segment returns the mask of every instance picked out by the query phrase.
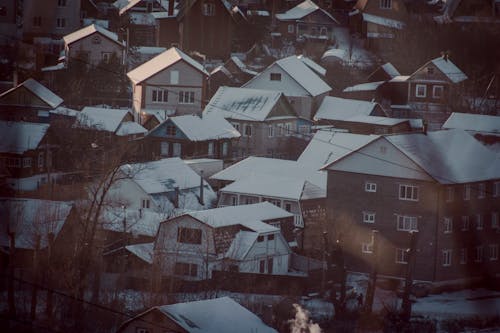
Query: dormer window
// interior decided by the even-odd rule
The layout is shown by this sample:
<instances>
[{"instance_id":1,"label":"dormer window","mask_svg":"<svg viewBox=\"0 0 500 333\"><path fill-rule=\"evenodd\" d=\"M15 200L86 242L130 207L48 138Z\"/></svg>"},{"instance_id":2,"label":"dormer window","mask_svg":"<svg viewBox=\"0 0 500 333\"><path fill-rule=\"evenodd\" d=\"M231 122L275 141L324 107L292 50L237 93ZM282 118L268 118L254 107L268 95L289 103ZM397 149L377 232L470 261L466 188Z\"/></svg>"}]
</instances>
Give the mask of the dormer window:
<instances>
[{"instance_id":1,"label":"dormer window","mask_svg":"<svg viewBox=\"0 0 500 333\"><path fill-rule=\"evenodd\" d=\"M281 81L281 73L270 73L270 80L273 81Z\"/></svg>"},{"instance_id":2,"label":"dormer window","mask_svg":"<svg viewBox=\"0 0 500 333\"><path fill-rule=\"evenodd\" d=\"M392 7L392 0L380 0L380 8L383 9L391 9Z\"/></svg>"},{"instance_id":3,"label":"dormer window","mask_svg":"<svg viewBox=\"0 0 500 333\"><path fill-rule=\"evenodd\" d=\"M170 136L175 136L176 134L176 127L172 125L167 125L166 130L166 134Z\"/></svg>"},{"instance_id":4,"label":"dormer window","mask_svg":"<svg viewBox=\"0 0 500 333\"><path fill-rule=\"evenodd\" d=\"M202 6L202 12L204 16L214 16L215 14L215 4L210 2L204 2Z\"/></svg>"}]
</instances>

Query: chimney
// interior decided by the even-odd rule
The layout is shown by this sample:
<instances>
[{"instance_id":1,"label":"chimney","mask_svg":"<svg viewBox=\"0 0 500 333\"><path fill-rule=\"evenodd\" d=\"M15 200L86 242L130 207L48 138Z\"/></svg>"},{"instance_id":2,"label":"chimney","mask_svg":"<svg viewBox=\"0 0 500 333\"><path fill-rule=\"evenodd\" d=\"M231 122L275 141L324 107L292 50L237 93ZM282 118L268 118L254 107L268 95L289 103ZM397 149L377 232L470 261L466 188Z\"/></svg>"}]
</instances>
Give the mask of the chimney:
<instances>
[{"instance_id":1,"label":"chimney","mask_svg":"<svg viewBox=\"0 0 500 333\"><path fill-rule=\"evenodd\" d=\"M203 191L204 187L203 172L203 170L201 170L200 173L200 188L199 203L202 205L204 205L204 195Z\"/></svg>"},{"instance_id":2,"label":"chimney","mask_svg":"<svg viewBox=\"0 0 500 333\"><path fill-rule=\"evenodd\" d=\"M179 188L180 187L176 186L174 188L174 205L175 208L179 208Z\"/></svg>"},{"instance_id":3,"label":"chimney","mask_svg":"<svg viewBox=\"0 0 500 333\"><path fill-rule=\"evenodd\" d=\"M168 15L169 17L173 16L174 10L175 0L169 0L168 7Z\"/></svg>"}]
</instances>

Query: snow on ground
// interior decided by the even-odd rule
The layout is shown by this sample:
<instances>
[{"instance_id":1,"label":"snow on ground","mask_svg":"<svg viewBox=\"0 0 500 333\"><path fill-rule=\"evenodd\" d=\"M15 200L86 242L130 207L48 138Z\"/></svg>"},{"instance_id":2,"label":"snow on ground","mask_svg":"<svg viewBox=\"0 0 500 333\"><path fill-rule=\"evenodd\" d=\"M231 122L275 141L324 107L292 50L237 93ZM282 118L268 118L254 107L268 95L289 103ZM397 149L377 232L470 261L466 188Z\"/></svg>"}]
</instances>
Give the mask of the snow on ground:
<instances>
[{"instance_id":1,"label":"snow on ground","mask_svg":"<svg viewBox=\"0 0 500 333\"><path fill-rule=\"evenodd\" d=\"M361 40L352 37L347 29L337 29L334 31L336 46L326 51L322 58L322 63L327 63L334 60L336 58L346 65L361 69L366 69L375 65L376 61L376 56L372 53L363 48Z\"/></svg>"}]
</instances>

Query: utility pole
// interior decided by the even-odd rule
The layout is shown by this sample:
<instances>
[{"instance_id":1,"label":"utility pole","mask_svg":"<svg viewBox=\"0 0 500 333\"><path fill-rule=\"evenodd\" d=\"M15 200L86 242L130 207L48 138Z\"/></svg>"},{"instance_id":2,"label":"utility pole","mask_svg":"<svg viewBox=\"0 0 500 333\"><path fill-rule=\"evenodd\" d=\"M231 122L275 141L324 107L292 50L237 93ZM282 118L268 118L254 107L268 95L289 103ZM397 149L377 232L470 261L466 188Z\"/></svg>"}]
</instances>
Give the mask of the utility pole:
<instances>
[{"instance_id":1,"label":"utility pole","mask_svg":"<svg viewBox=\"0 0 500 333\"><path fill-rule=\"evenodd\" d=\"M40 235L35 235L35 250L33 256L33 280L31 300L30 318L33 323L36 319L37 298L38 294L38 287L39 261L39 256L41 237Z\"/></svg>"},{"instance_id":2,"label":"utility pole","mask_svg":"<svg viewBox=\"0 0 500 333\"><path fill-rule=\"evenodd\" d=\"M369 314L372 312L372 309L374 298L375 293L377 276L378 272L378 230L372 230L372 240L371 240L373 252L372 267L365 300L365 312Z\"/></svg>"},{"instance_id":3,"label":"utility pole","mask_svg":"<svg viewBox=\"0 0 500 333\"><path fill-rule=\"evenodd\" d=\"M416 250L417 235L418 231L410 231L410 247L408 250L408 261L406 274L405 281L405 286L402 303L402 316L405 321L409 321L411 316L411 306L410 295L413 282L413 277L412 277L414 265Z\"/></svg>"}]
</instances>

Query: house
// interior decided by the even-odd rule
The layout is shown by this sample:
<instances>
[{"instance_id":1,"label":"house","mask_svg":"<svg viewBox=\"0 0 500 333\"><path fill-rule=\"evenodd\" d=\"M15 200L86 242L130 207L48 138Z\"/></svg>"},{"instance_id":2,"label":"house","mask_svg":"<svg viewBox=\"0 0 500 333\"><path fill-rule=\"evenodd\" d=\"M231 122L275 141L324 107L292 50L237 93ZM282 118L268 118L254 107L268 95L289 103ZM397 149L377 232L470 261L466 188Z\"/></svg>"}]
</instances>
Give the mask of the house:
<instances>
[{"instance_id":1,"label":"house","mask_svg":"<svg viewBox=\"0 0 500 333\"><path fill-rule=\"evenodd\" d=\"M377 81L373 82L362 83L358 84L344 88L342 92L342 97L349 99L363 100L367 101L380 100L380 87L386 83L386 81Z\"/></svg>"},{"instance_id":2,"label":"house","mask_svg":"<svg viewBox=\"0 0 500 333\"><path fill-rule=\"evenodd\" d=\"M125 62L126 43L119 40L118 35L96 24L92 24L68 34L63 37L64 42L65 60L69 67L73 61L81 65L92 66L96 67L104 63L109 63L114 57L117 63L124 64Z\"/></svg>"},{"instance_id":3,"label":"house","mask_svg":"<svg viewBox=\"0 0 500 333\"><path fill-rule=\"evenodd\" d=\"M6 169L7 173L6 186L12 190L17 191L32 191L36 190L43 184L56 180L60 175L56 172L56 163L54 156L57 151L57 146L56 142L51 142L49 138L49 124L22 122L16 122L0 121L0 129L3 138L0 144L0 156L2 167Z\"/></svg>"},{"instance_id":4,"label":"house","mask_svg":"<svg viewBox=\"0 0 500 333\"><path fill-rule=\"evenodd\" d=\"M453 112L443 125L441 129L461 129L471 134L475 138L486 146L498 152L500 145L500 116L476 114L472 114Z\"/></svg>"},{"instance_id":5,"label":"house","mask_svg":"<svg viewBox=\"0 0 500 333\"><path fill-rule=\"evenodd\" d=\"M453 23L464 26L465 25L471 25L475 23L482 24L486 26L500 22L500 5L498 1L476 1L454 0L446 1L442 8L442 14L434 17L435 21L440 24L446 24Z\"/></svg>"},{"instance_id":6,"label":"house","mask_svg":"<svg viewBox=\"0 0 500 333\"><path fill-rule=\"evenodd\" d=\"M205 115L203 118L196 115L186 115L170 117L150 131L145 139L148 152L147 154L153 157L169 157L194 158L213 158L227 160L232 159L232 147L241 135L229 122L222 117L215 115Z\"/></svg>"},{"instance_id":7,"label":"house","mask_svg":"<svg viewBox=\"0 0 500 333\"><path fill-rule=\"evenodd\" d=\"M114 202L123 205L132 210L149 209L168 216L188 210L194 210L207 209L215 206L216 195L212 188L183 161L178 158L167 158L155 161L131 164L125 164L120 167L121 179L113 184L109 191L109 198Z\"/></svg>"},{"instance_id":8,"label":"house","mask_svg":"<svg viewBox=\"0 0 500 333\"><path fill-rule=\"evenodd\" d=\"M117 330L118 333L154 332L157 328L167 332L172 331L186 333L202 332L209 333L227 333L239 331L243 327L250 332L269 333L277 333L277 331L263 323L261 319L229 297L220 298L158 306L152 308L123 323Z\"/></svg>"},{"instance_id":9,"label":"house","mask_svg":"<svg viewBox=\"0 0 500 333\"><path fill-rule=\"evenodd\" d=\"M127 59L127 66L128 70L131 70L146 62L150 60L156 56L167 50L167 49L163 47L142 46L138 46L133 48L129 52Z\"/></svg>"},{"instance_id":10,"label":"house","mask_svg":"<svg viewBox=\"0 0 500 333\"><path fill-rule=\"evenodd\" d=\"M387 117L387 113L383 109L378 103L359 100L327 96L324 99L314 117L315 120L319 122L319 124L331 125L342 128L341 124L351 118L358 116L372 116Z\"/></svg>"},{"instance_id":11,"label":"house","mask_svg":"<svg viewBox=\"0 0 500 333\"><path fill-rule=\"evenodd\" d=\"M389 62L386 63L380 66L368 76L367 81L370 82L374 82L387 81L401 75L399 71Z\"/></svg>"},{"instance_id":12,"label":"house","mask_svg":"<svg viewBox=\"0 0 500 333\"><path fill-rule=\"evenodd\" d=\"M235 26L236 25L235 16L239 15L237 11L232 11L232 6L227 0L193 0L191 1L184 1L180 3L177 19L179 23L180 48L188 52L198 52L209 58L224 59L228 58L232 50L232 43Z\"/></svg>"},{"instance_id":13,"label":"house","mask_svg":"<svg viewBox=\"0 0 500 333\"><path fill-rule=\"evenodd\" d=\"M187 280L204 280L212 278L213 270L280 275L287 275L289 268L291 250L279 228L266 223L261 220L290 217L289 213L269 203L262 203L254 206L247 205L219 208L187 213L170 219L161 223L154 246L154 262L159 268L163 275L178 277Z\"/></svg>"},{"instance_id":14,"label":"house","mask_svg":"<svg viewBox=\"0 0 500 333\"><path fill-rule=\"evenodd\" d=\"M294 134L298 132L309 133L310 125L306 122L299 120L296 113L282 92L277 91L245 88L221 87L206 106L203 112L203 116L220 115L230 122L236 130L241 133L241 138L233 147L233 157L239 157L243 158L251 155L266 156L275 156L283 158L293 157L296 153L291 144Z\"/></svg>"},{"instance_id":15,"label":"house","mask_svg":"<svg viewBox=\"0 0 500 333\"><path fill-rule=\"evenodd\" d=\"M376 265L379 274L400 279L405 277L408 265L412 265L413 279L434 282L465 281L469 279L493 277L499 274L498 255L498 208L500 204L500 168L498 156L462 130L445 130L436 132L379 136L357 149L352 150L342 158L326 165L323 169L328 171L327 203L329 220L336 228L335 236L341 238L348 270L368 272ZM409 258L410 234L417 231L413 264ZM373 230L378 231L377 236L373 236Z\"/></svg>"},{"instance_id":16,"label":"house","mask_svg":"<svg viewBox=\"0 0 500 333\"><path fill-rule=\"evenodd\" d=\"M276 61L261 72L243 86L244 88L248 88L277 91L281 91L287 98L299 116L307 120L311 120L324 97L328 95L332 88L326 83L312 70L301 60L296 56L291 56Z\"/></svg>"},{"instance_id":17,"label":"house","mask_svg":"<svg viewBox=\"0 0 500 333\"><path fill-rule=\"evenodd\" d=\"M0 20L0 30L2 31L2 35L0 37L0 45L3 47L8 46L12 39L16 38L18 28L17 25L17 16L20 14L16 8L16 4L15 2L3 0L1 1L2 13Z\"/></svg>"},{"instance_id":18,"label":"house","mask_svg":"<svg viewBox=\"0 0 500 333\"><path fill-rule=\"evenodd\" d=\"M306 38L309 40L315 40L330 41L334 39L334 28L339 26L339 22L328 12L320 7L311 0L306 0L283 13L277 14L275 15L278 27L277 30L282 36L288 39L295 40L299 38Z\"/></svg>"},{"instance_id":19,"label":"house","mask_svg":"<svg viewBox=\"0 0 500 333\"><path fill-rule=\"evenodd\" d=\"M0 119L14 121L19 121L48 122L49 110L55 109L62 104L63 100L49 89L34 79L30 78L18 85L0 94Z\"/></svg>"},{"instance_id":20,"label":"house","mask_svg":"<svg viewBox=\"0 0 500 333\"><path fill-rule=\"evenodd\" d=\"M385 41L389 41L394 38L398 31L404 29L406 23L408 19L408 12L405 4L403 0L358 0L355 5L353 11L349 12L350 18L350 23L354 30L362 34L363 37L367 39L369 47L380 48L385 45Z\"/></svg>"},{"instance_id":21,"label":"house","mask_svg":"<svg viewBox=\"0 0 500 333\"><path fill-rule=\"evenodd\" d=\"M196 61L177 48L173 47L127 73L128 77L132 83L133 99L133 109L138 119L144 109L163 110L168 115L200 114L205 102L207 91L207 81L208 73L201 64Z\"/></svg>"},{"instance_id":22,"label":"house","mask_svg":"<svg viewBox=\"0 0 500 333\"><path fill-rule=\"evenodd\" d=\"M153 12L149 14L153 16L156 22L156 36L157 46L166 48L177 47L180 45L179 27L179 23L177 17L179 10L178 2L168 0L167 11L157 12Z\"/></svg>"}]
</instances>

